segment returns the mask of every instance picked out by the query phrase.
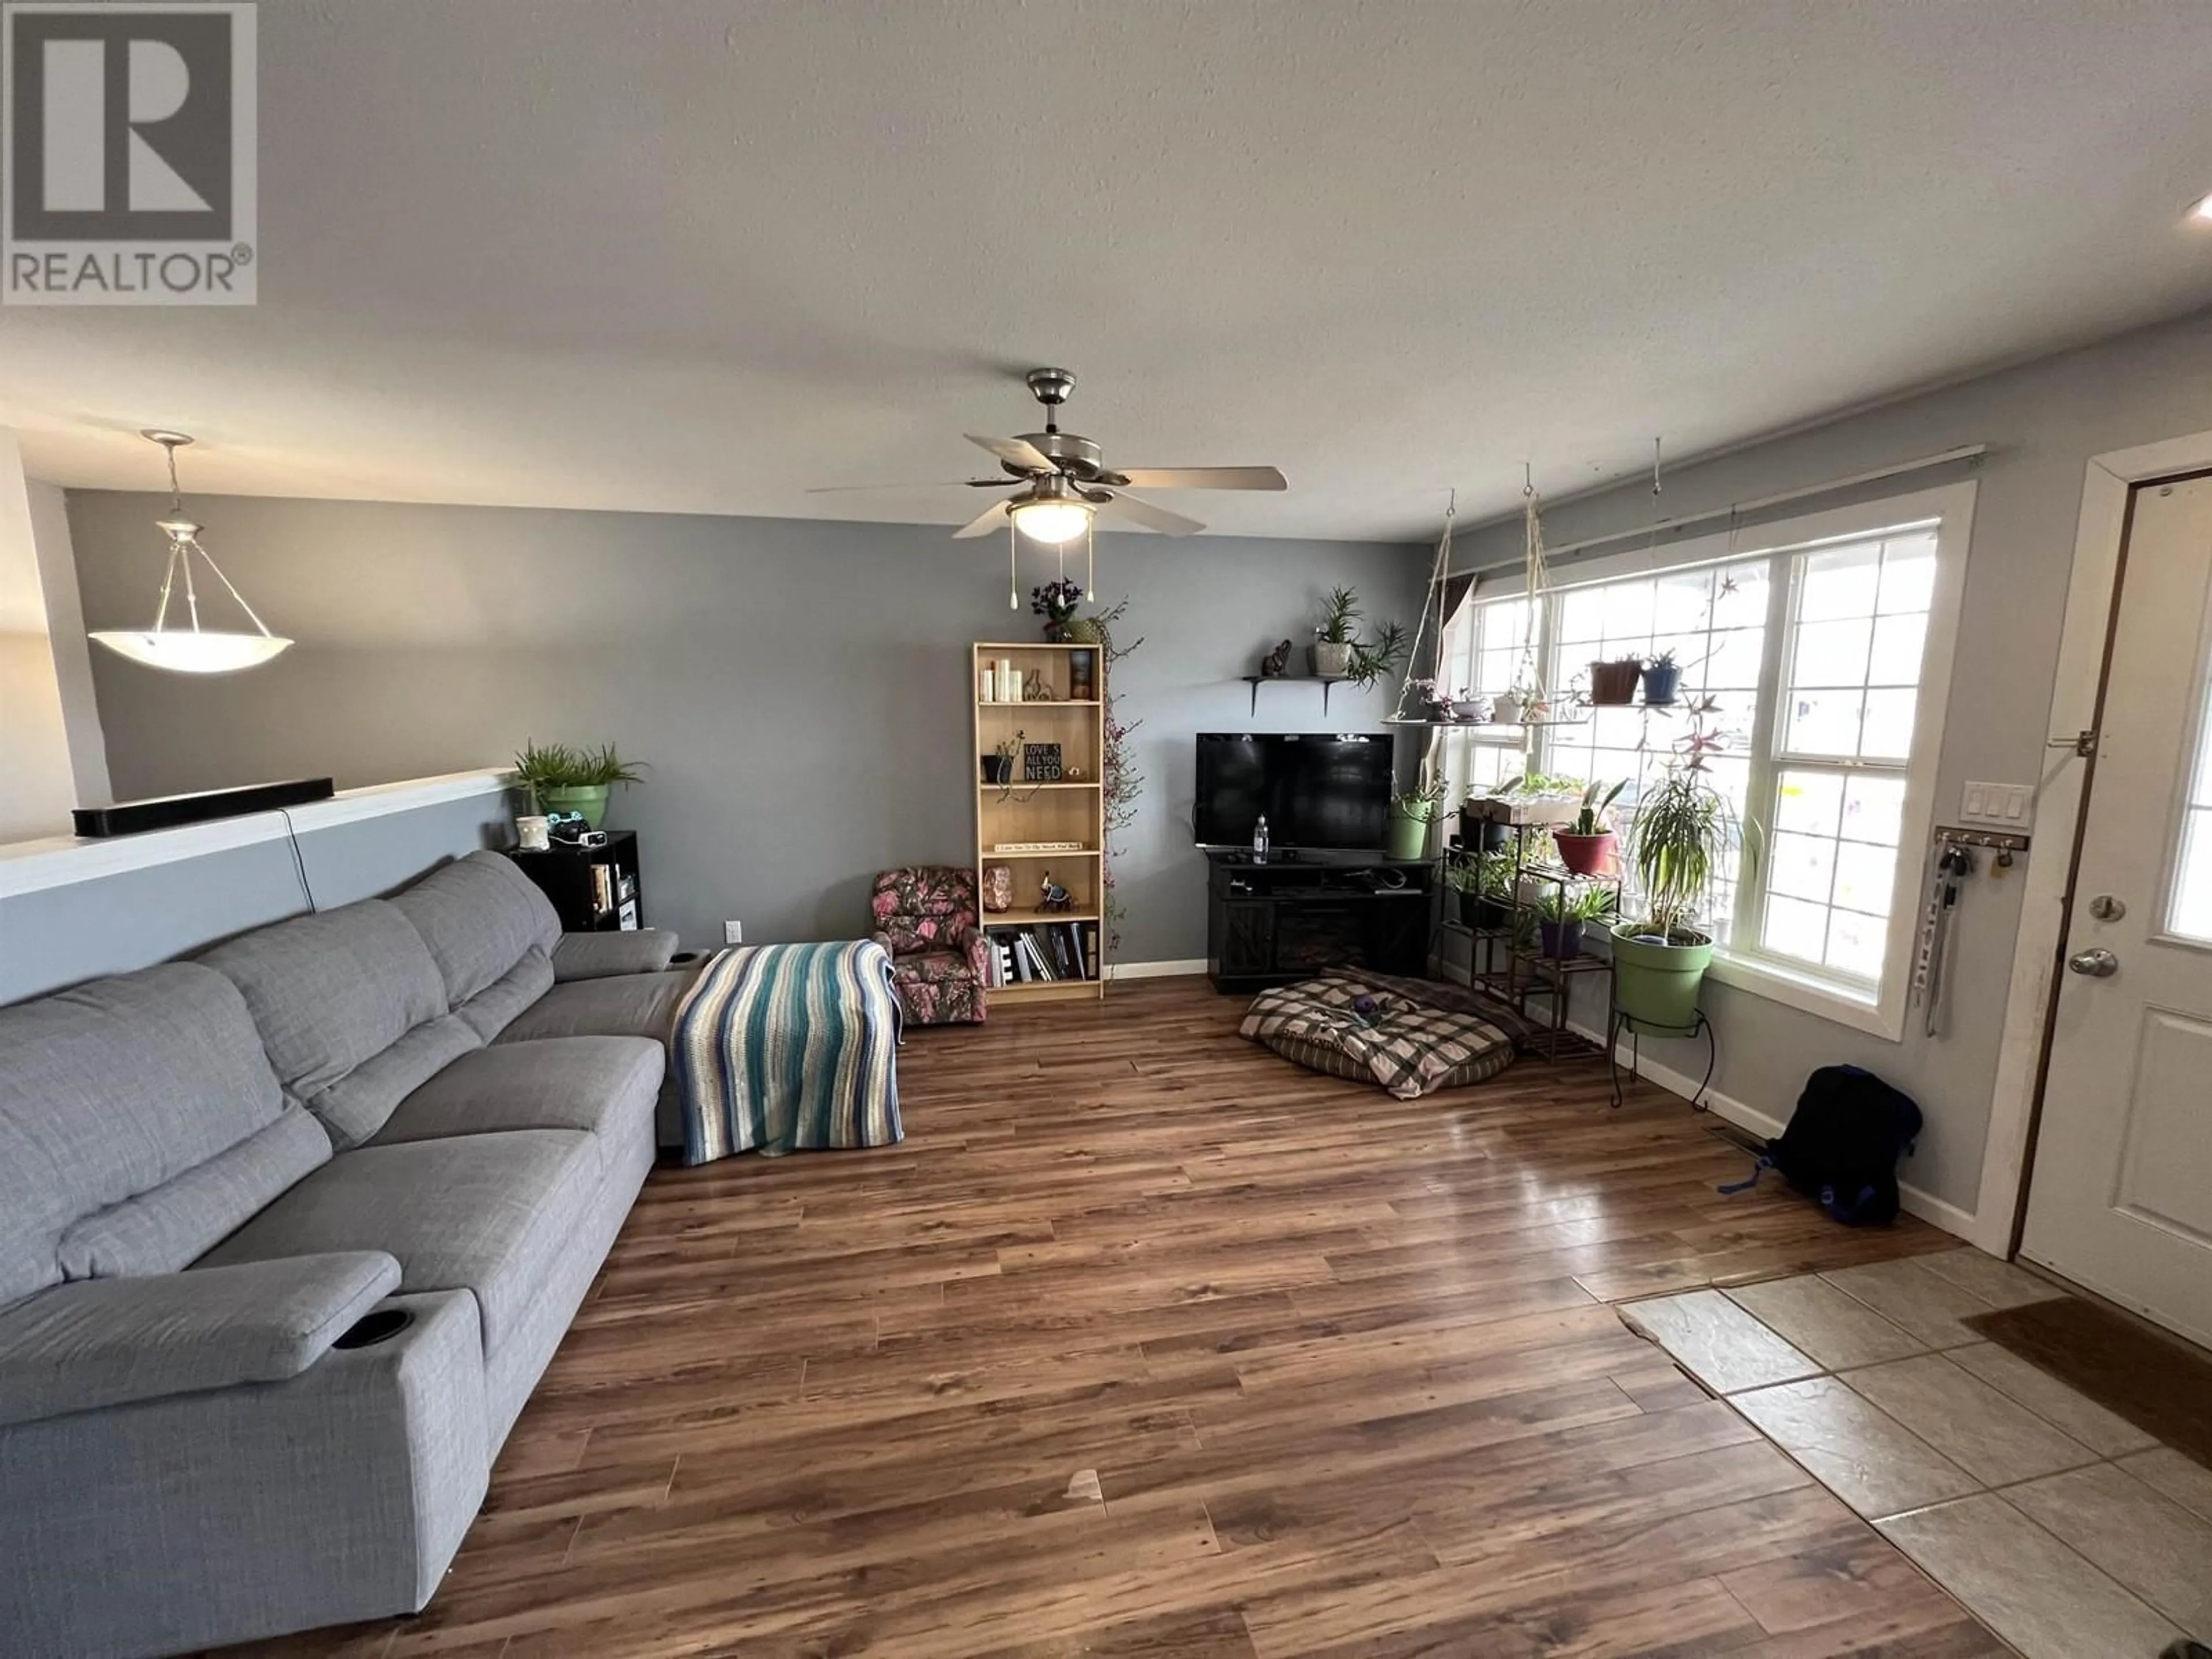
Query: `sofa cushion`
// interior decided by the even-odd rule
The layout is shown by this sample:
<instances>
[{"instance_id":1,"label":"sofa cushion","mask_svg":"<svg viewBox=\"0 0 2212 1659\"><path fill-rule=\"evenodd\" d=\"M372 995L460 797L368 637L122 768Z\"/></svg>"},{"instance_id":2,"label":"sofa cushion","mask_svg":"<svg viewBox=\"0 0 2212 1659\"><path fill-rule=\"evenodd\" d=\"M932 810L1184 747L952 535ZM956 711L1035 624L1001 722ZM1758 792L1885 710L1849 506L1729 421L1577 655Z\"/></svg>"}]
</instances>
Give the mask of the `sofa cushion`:
<instances>
[{"instance_id":1,"label":"sofa cushion","mask_svg":"<svg viewBox=\"0 0 2212 1659\"><path fill-rule=\"evenodd\" d=\"M386 901L369 900L264 927L217 946L199 959L232 981L245 998L276 1073L287 1090L325 1121L341 1148L373 1133L398 1100L441 1065L471 1045L465 1024L426 1040L390 1064L392 1075L370 1071L355 1090L334 1092L346 1080L418 1027L447 1014L445 985L427 945L404 915Z\"/></svg>"},{"instance_id":2,"label":"sofa cushion","mask_svg":"<svg viewBox=\"0 0 2212 1659\"><path fill-rule=\"evenodd\" d=\"M599 1186L599 1160L592 1135L574 1131L536 1128L360 1148L343 1153L294 1188L198 1263L204 1267L330 1252L383 1250L399 1260L404 1291L469 1289L478 1304L483 1349L488 1358L525 1317L538 1292L568 1249L569 1235L588 1210Z\"/></svg>"},{"instance_id":3,"label":"sofa cushion","mask_svg":"<svg viewBox=\"0 0 2212 1659\"><path fill-rule=\"evenodd\" d=\"M0 1011L0 1304L63 1279L58 1242L81 1219L163 1187L276 1122L286 1104L244 1000L222 975L191 963L173 963L92 983ZM253 1205L243 1194L209 1194L196 1222L210 1243L246 1218Z\"/></svg>"},{"instance_id":4,"label":"sofa cushion","mask_svg":"<svg viewBox=\"0 0 2212 1659\"><path fill-rule=\"evenodd\" d=\"M479 850L438 869L390 900L421 935L442 977L449 1005L456 1009L507 974L532 949L550 953L561 933L557 914L542 891L504 855Z\"/></svg>"},{"instance_id":5,"label":"sofa cushion","mask_svg":"<svg viewBox=\"0 0 2212 1659\"><path fill-rule=\"evenodd\" d=\"M545 950L534 945L505 975L457 1007L454 1012L487 1043L494 1040L509 1024L544 994L555 983L554 969Z\"/></svg>"},{"instance_id":6,"label":"sofa cushion","mask_svg":"<svg viewBox=\"0 0 2212 1659\"><path fill-rule=\"evenodd\" d=\"M642 1038L578 1036L501 1044L461 1057L404 1100L373 1143L380 1146L443 1137L518 1129L554 1128L594 1132L602 1165L623 1154L628 1139L647 1138L666 1059L661 1045Z\"/></svg>"},{"instance_id":7,"label":"sofa cushion","mask_svg":"<svg viewBox=\"0 0 2212 1659\"><path fill-rule=\"evenodd\" d=\"M330 1138L314 1115L289 1103L274 1121L235 1145L161 1186L79 1220L64 1232L57 1245L65 1278L143 1277L172 1273L183 1268L331 1156Z\"/></svg>"},{"instance_id":8,"label":"sofa cushion","mask_svg":"<svg viewBox=\"0 0 2212 1659\"><path fill-rule=\"evenodd\" d=\"M665 1043L672 1035L677 1007L696 983L702 968L696 964L680 969L557 983L500 1032L497 1042L506 1043L550 1037L579 1036L644 1036Z\"/></svg>"},{"instance_id":9,"label":"sofa cushion","mask_svg":"<svg viewBox=\"0 0 2212 1659\"><path fill-rule=\"evenodd\" d=\"M453 1060L482 1047L482 1038L459 1016L448 1015L418 1025L308 1103L341 1152L373 1137L405 1097Z\"/></svg>"}]
</instances>

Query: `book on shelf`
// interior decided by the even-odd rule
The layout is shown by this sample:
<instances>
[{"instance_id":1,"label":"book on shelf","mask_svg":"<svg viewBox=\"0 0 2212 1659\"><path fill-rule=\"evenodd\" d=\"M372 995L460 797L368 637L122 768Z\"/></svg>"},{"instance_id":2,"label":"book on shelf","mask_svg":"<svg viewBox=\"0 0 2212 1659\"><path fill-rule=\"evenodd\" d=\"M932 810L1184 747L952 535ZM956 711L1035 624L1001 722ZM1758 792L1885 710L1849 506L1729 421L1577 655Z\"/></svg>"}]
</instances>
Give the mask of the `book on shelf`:
<instances>
[{"instance_id":1,"label":"book on shelf","mask_svg":"<svg viewBox=\"0 0 2212 1659\"><path fill-rule=\"evenodd\" d=\"M990 947L986 963L993 987L1057 981L1095 981L1098 976L1098 923L1068 921L986 927L986 937Z\"/></svg>"},{"instance_id":2,"label":"book on shelf","mask_svg":"<svg viewBox=\"0 0 2212 1659\"><path fill-rule=\"evenodd\" d=\"M605 915L617 908L612 866L599 862L590 866L594 911L599 915Z\"/></svg>"}]
</instances>

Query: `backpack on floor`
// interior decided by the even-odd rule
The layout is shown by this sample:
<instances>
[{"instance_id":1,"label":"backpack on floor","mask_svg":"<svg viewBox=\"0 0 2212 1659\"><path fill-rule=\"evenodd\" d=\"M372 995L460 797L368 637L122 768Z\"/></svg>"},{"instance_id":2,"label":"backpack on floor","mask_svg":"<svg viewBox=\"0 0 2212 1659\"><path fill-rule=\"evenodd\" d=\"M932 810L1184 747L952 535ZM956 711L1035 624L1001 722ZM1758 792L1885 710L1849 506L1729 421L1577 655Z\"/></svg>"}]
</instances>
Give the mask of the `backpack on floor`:
<instances>
[{"instance_id":1,"label":"backpack on floor","mask_svg":"<svg viewBox=\"0 0 2212 1659\"><path fill-rule=\"evenodd\" d=\"M1833 1218L1846 1225L1887 1224L1899 1211L1897 1163L1911 1152L1923 1121L1921 1110L1910 1097L1861 1067L1841 1065L1820 1067L1810 1075L1783 1135L1769 1141L1750 1179L1719 1188L1724 1194L1749 1189L1768 1167L1778 1170L1794 1188L1817 1200Z\"/></svg>"}]
</instances>

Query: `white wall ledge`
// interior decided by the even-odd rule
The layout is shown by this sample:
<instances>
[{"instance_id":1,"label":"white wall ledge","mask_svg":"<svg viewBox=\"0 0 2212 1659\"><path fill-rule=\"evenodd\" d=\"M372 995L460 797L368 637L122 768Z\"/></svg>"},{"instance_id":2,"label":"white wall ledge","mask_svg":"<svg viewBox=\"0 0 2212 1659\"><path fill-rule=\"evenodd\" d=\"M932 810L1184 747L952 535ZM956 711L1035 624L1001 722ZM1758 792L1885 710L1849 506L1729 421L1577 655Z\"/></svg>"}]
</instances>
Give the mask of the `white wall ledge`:
<instances>
[{"instance_id":1,"label":"white wall ledge","mask_svg":"<svg viewBox=\"0 0 2212 1659\"><path fill-rule=\"evenodd\" d=\"M510 787L511 772L506 768L491 768L341 790L330 799L293 806L286 813L270 810L170 829L106 838L55 837L0 845L0 899L148 868L301 834L459 800L502 794Z\"/></svg>"}]
</instances>

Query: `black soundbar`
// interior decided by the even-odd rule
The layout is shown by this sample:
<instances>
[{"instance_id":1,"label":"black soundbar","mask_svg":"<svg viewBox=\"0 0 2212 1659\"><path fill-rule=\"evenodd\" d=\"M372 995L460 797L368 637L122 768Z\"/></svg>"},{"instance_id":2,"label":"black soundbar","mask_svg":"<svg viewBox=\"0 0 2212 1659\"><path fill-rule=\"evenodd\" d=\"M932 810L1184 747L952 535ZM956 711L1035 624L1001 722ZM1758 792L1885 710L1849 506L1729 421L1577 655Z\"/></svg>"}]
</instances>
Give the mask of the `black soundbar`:
<instances>
[{"instance_id":1,"label":"black soundbar","mask_svg":"<svg viewBox=\"0 0 2212 1659\"><path fill-rule=\"evenodd\" d=\"M285 808L331 798L335 793L332 779L325 777L260 784L235 788L120 803L104 807L76 809L73 814L76 834L82 837L100 838L177 827L181 825Z\"/></svg>"}]
</instances>

